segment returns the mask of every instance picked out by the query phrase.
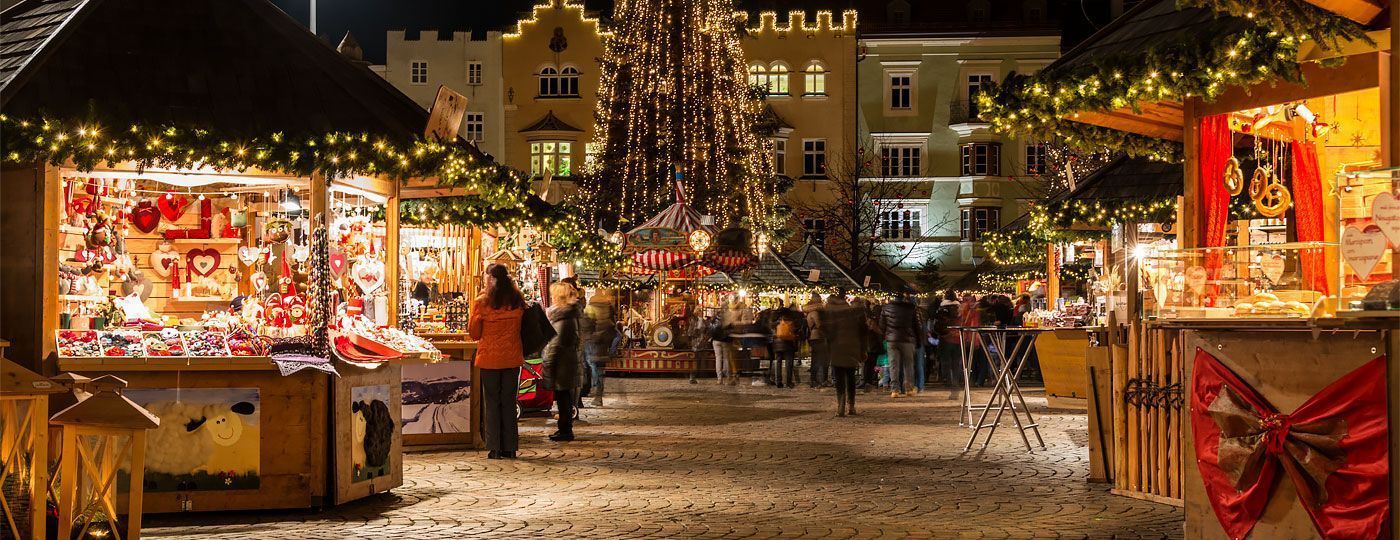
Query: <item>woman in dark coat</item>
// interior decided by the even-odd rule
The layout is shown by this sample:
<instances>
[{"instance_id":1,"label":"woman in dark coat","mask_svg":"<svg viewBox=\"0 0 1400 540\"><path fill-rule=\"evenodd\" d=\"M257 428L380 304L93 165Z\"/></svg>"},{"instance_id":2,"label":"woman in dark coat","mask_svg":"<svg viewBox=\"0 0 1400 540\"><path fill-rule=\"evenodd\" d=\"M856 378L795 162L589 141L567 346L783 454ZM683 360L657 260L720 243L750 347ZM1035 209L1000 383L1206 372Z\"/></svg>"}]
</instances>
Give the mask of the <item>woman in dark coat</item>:
<instances>
[{"instance_id":1,"label":"woman in dark coat","mask_svg":"<svg viewBox=\"0 0 1400 540\"><path fill-rule=\"evenodd\" d=\"M578 350L580 341L579 328L579 319L582 313L576 288L569 284L560 282L550 286L551 302L548 317L556 332L556 336L545 346L542 354L544 373L552 383L559 416L557 431L548 437L552 440L558 442L575 440L572 429L575 398L574 393L578 389L580 377Z\"/></svg>"},{"instance_id":2,"label":"woman in dark coat","mask_svg":"<svg viewBox=\"0 0 1400 540\"><path fill-rule=\"evenodd\" d=\"M838 291L827 299L826 305L818 312L820 331L826 340L829 360L833 371L838 403L837 416L855 415L855 393L856 373L863 365L867 348L866 313L862 307L854 306L846 301L844 291Z\"/></svg>"}]
</instances>

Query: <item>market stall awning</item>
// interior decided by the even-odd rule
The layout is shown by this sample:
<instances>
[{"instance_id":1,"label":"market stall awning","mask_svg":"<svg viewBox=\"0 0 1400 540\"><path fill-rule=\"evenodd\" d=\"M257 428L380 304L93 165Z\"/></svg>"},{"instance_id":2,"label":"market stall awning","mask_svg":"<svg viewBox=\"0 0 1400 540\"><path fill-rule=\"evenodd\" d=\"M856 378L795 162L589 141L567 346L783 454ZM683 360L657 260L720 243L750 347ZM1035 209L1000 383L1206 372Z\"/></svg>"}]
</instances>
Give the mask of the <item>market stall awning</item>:
<instances>
[{"instance_id":1,"label":"market stall awning","mask_svg":"<svg viewBox=\"0 0 1400 540\"><path fill-rule=\"evenodd\" d=\"M320 136L336 132L369 134L402 143L422 136L428 118L427 112L364 65L349 61L267 0L25 0L4 11L0 37L0 109L12 117L38 117L97 122L111 129L133 124L193 127L227 138L273 134Z\"/></svg>"},{"instance_id":2,"label":"market stall awning","mask_svg":"<svg viewBox=\"0 0 1400 540\"><path fill-rule=\"evenodd\" d=\"M854 290L858 285L848 272L833 260L819 248L806 242L803 246L784 256L788 264L806 284L824 287L840 287ZM808 281L811 270L818 270L818 278L815 283Z\"/></svg>"},{"instance_id":3,"label":"market stall awning","mask_svg":"<svg viewBox=\"0 0 1400 540\"><path fill-rule=\"evenodd\" d=\"M852 274L858 285L862 285L866 288L876 289L888 292L917 292L917 288L885 266L877 261L871 260L855 270ZM867 287L866 278L870 278Z\"/></svg>"}]
</instances>

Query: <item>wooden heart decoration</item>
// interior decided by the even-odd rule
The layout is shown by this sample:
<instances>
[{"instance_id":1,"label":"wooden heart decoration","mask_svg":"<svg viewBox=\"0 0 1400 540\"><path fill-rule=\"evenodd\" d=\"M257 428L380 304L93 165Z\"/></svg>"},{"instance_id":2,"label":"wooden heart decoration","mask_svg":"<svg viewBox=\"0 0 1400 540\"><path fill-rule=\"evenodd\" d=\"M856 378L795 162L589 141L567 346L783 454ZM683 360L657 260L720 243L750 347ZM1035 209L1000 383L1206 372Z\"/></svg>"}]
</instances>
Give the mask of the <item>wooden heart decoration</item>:
<instances>
[{"instance_id":1,"label":"wooden heart decoration","mask_svg":"<svg viewBox=\"0 0 1400 540\"><path fill-rule=\"evenodd\" d=\"M1385 234L1379 226L1372 224L1362 229L1353 225L1346 228L1341 237L1341 250L1344 261L1350 266L1360 279L1364 280L1368 278L1386 251L1387 243Z\"/></svg>"},{"instance_id":2,"label":"wooden heart decoration","mask_svg":"<svg viewBox=\"0 0 1400 540\"><path fill-rule=\"evenodd\" d=\"M328 259L328 264L333 275L338 278L342 276L347 266L347 261L344 252L338 250L334 250L330 252Z\"/></svg>"},{"instance_id":3,"label":"wooden heart decoration","mask_svg":"<svg viewBox=\"0 0 1400 540\"><path fill-rule=\"evenodd\" d=\"M131 213L130 219L132 224L140 231L148 234L154 232L160 222L161 215L160 212L150 200L142 200L136 204Z\"/></svg>"},{"instance_id":4,"label":"wooden heart decoration","mask_svg":"<svg viewBox=\"0 0 1400 540\"><path fill-rule=\"evenodd\" d=\"M163 278L171 276L172 267L179 257L178 253L172 250L166 251L159 250L151 253L150 258L151 266L155 272Z\"/></svg>"},{"instance_id":5,"label":"wooden heart decoration","mask_svg":"<svg viewBox=\"0 0 1400 540\"><path fill-rule=\"evenodd\" d=\"M1400 247L1400 199L1388 191L1375 196L1372 207L1374 223L1381 229L1392 245Z\"/></svg>"},{"instance_id":6,"label":"wooden heart decoration","mask_svg":"<svg viewBox=\"0 0 1400 540\"><path fill-rule=\"evenodd\" d=\"M1278 284L1285 270L1285 259L1281 254L1263 255L1260 264L1262 274L1272 283Z\"/></svg>"},{"instance_id":7,"label":"wooden heart decoration","mask_svg":"<svg viewBox=\"0 0 1400 540\"><path fill-rule=\"evenodd\" d=\"M206 248L202 249L193 249L186 253L187 265L198 275L208 277L219 267L221 257L219 252L212 248Z\"/></svg>"},{"instance_id":8,"label":"wooden heart decoration","mask_svg":"<svg viewBox=\"0 0 1400 540\"><path fill-rule=\"evenodd\" d=\"M159 196L157 204L160 212L166 221L173 222L177 221L183 214L188 207L190 203L189 199L184 196L174 196L168 194Z\"/></svg>"},{"instance_id":9,"label":"wooden heart decoration","mask_svg":"<svg viewBox=\"0 0 1400 540\"><path fill-rule=\"evenodd\" d=\"M258 248L248 246L238 247L237 254L240 261L246 266L253 266L262 255L262 250Z\"/></svg>"},{"instance_id":10,"label":"wooden heart decoration","mask_svg":"<svg viewBox=\"0 0 1400 540\"><path fill-rule=\"evenodd\" d=\"M382 286L385 279L383 262L378 260L365 257L356 261L351 271L352 280L358 285L365 295L371 294Z\"/></svg>"},{"instance_id":11,"label":"wooden heart decoration","mask_svg":"<svg viewBox=\"0 0 1400 540\"><path fill-rule=\"evenodd\" d=\"M256 272L250 275L250 282L256 292L261 292L266 290L268 286L267 275L263 272Z\"/></svg>"}]
</instances>

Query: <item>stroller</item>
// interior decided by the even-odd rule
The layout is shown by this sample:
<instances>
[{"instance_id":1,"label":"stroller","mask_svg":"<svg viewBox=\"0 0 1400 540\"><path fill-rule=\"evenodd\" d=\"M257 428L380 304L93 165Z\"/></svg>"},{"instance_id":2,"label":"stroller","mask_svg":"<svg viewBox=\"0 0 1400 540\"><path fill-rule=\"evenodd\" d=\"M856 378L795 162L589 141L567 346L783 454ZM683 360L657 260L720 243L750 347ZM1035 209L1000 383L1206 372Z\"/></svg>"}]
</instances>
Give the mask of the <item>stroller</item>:
<instances>
[{"instance_id":1,"label":"stroller","mask_svg":"<svg viewBox=\"0 0 1400 540\"><path fill-rule=\"evenodd\" d=\"M548 412L552 407L555 400L554 391L541 383L544 379L543 358L531 358L526 360L521 369L517 393L517 418L521 417L526 412ZM579 411L576 406L573 413L574 419L578 419Z\"/></svg>"}]
</instances>

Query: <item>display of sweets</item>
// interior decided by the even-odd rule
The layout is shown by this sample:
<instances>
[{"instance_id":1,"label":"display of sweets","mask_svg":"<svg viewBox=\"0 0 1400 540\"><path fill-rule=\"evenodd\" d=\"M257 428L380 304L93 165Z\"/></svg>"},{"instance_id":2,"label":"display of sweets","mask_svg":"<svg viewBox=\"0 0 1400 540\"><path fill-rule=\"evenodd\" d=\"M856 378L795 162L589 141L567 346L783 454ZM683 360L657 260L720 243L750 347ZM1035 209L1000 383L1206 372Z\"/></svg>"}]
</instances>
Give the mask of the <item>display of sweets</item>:
<instances>
[{"instance_id":1,"label":"display of sweets","mask_svg":"<svg viewBox=\"0 0 1400 540\"><path fill-rule=\"evenodd\" d=\"M98 333L99 340L102 350L102 356L111 357L142 357L145 353L141 332L131 331L107 331Z\"/></svg>"},{"instance_id":2,"label":"display of sweets","mask_svg":"<svg viewBox=\"0 0 1400 540\"><path fill-rule=\"evenodd\" d=\"M147 357L173 357L186 356L186 346L179 332L174 329L167 328L157 332L147 332L143 334L143 341Z\"/></svg>"},{"instance_id":3,"label":"display of sweets","mask_svg":"<svg viewBox=\"0 0 1400 540\"><path fill-rule=\"evenodd\" d=\"M236 332L228 335L226 339L228 350L232 356L244 357L263 356L269 355L271 342L267 337L244 332Z\"/></svg>"},{"instance_id":4,"label":"display of sweets","mask_svg":"<svg viewBox=\"0 0 1400 540\"><path fill-rule=\"evenodd\" d=\"M183 333L189 356L196 357L222 357L231 356L225 341L225 334L221 332L209 331L191 331Z\"/></svg>"},{"instance_id":5,"label":"display of sweets","mask_svg":"<svg viewBox=\"0 0 1400 540\"><path fill-rule=\"evenodd\" d=\"M103 355L97 332L90 330L59 330L57 334L57 341L58 355L64 357L99 357Z\"/></svg>"}]
</instances>

